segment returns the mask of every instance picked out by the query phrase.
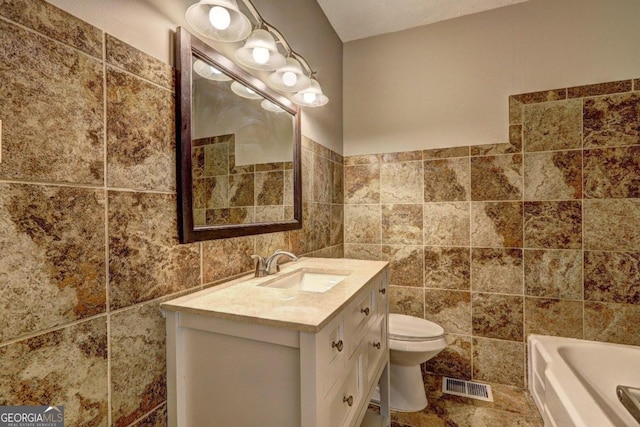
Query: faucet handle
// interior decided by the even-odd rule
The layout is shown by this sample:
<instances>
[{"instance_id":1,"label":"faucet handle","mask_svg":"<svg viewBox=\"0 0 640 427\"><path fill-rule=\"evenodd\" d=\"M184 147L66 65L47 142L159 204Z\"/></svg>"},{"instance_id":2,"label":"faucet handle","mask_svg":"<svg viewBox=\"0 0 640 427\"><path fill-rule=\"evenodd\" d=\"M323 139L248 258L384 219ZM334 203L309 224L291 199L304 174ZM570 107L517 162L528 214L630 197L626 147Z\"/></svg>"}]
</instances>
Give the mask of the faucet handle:
<instances>
[{"instance_id":1,"label":"faucet handle","mask_svg":"<svg viewBox=\"0 0 640 427\"><path fill-rule=\"evenodd\" d=\"M256 254L251 254L251 258L256 260L255 273L255 277L262 277L267 275L267 268L266 270L267 263L265 259L261 256Z\"/></svg>"}]
</instances>

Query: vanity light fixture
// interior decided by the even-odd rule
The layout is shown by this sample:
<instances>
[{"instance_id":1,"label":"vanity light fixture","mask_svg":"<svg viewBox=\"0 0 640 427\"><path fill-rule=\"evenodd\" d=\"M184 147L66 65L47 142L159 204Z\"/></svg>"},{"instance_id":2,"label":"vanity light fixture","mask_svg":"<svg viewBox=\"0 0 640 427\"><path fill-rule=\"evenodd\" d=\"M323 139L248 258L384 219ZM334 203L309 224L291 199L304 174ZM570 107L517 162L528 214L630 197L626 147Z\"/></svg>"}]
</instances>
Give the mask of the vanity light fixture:
<instances>
[{"instance_id":1,"label":"vanity light fixture","mask_svg":"<svg viewBox=\"0 0 640 427\"><path fill-rule=\"evenodd\" d=\"M285 112L285 110L281 108L281 107L266 99L264 99L261 103L261 107L266 110L271 112L280 113Z\"/></svg>"},{"instance_id":2,"label":"vanity light fixture","mask_svg":"<svg viewBox=\"0 0 640 427\"><path fill-rule=\"evenodd\" d=\"M240 11L236 0L201 0L187 9L186 18L189 25L201 36L218 41L227 42L237 42L243 40L251 33L252 27L251 21Z\"/></svg>"},{"instance_id":3,"label":"vanity light fixture","mask_svg":"<svg viewBox=\"0 0 640 427\"><path fill-rule=\"evenodd\" d=\"M231 77L228 76L219 70L215 67L206 63L200 59L196 59L193 64L193 70L200 76L209 80L220 81L230 81Z\"/></svg>"},{"instance_id":4,"label":"vanity light fixture","mask_svg":"<svg viewBox=\"0 0 640 427\"><path fill-rule=\"evenodd\" d=\"M317 107L322 106L328 103L328 98L324 95L318 82L316 79L312 78L310 81L310 86L292 96L292 101L296 104L302 107Z\"/></svg>"},{"instance_id":5,"label":"vanity light fixture","mask_svg":"<svg viewBox=\"0 0 640 427\"><path fill-rule=\"evenodd\" d=\"M284 93L296 93L288 96L297 105L303 107L319 107L328 103L328 98L323 93L318 82L314 77L315 73L304 58L293 50L279 31L264 20L249 0L241 0L247 15L240 10L237 0L201 0L187 9L186 16L187 22L197 33L205 38L223 42L238 42L246 39L245 43L235 51L234 58L242 67L262 71L274 71L265 78L271 88ZM256 29L252 31L252 21L246 15L254 19ZM238 90L246 95L246 91ZM281 45L282 52L278 49Z\"/></svg>"},{"instance_id":6,"label":"vanity light fixture","mask_svg":"<svg viewBox=\"0 0 640 427\"><path fill-rule=\"evenodd\" d=\"M275 89L284 92L297 92L309 87L310 83L310 79L303 72L302 67L299 61L293 57L288 57L285 64L268 76L268 84Z\"/></svg>"},{"instance_id":7,"label":"vanity light fixture","mask_svg":"<svg viewBox=\"0 0 640 427\"><path fill-rule=\"evenodd\" d=\"M279 53L273 35L264 29L256 29L251 34L246 41L244 45L235 51L235 58L243 66L253 69L267 71L271 71L279 68L285 65L286 61L283 55Z\"/></svg>"},{"instance_id":8,"label":"vanity light fixture","mask_svg":"<svg viewBox=\"0 0 640 427\"><path fill-rule=\"evenodd\" d=\"M263 97L251 89L236 81L231 83L231 89L235 94L244 98L256 100L259 99L263 99Z\"/></svg>"}]
</instances>

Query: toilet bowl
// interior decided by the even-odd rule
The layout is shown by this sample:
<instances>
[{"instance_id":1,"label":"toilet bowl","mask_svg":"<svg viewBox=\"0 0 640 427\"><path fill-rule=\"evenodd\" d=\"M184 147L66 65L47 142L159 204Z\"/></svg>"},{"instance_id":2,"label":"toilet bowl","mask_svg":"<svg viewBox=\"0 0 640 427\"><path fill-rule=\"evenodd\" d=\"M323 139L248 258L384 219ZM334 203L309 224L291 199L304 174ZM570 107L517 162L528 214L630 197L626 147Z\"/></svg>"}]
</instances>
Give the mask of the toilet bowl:
<instances>
[{"instance_id":1,"label":"toilet bowl","mask_svg":"<svg viewBox=\"0 0 640 427\"><path fill-rule=\"evenodd\" d=\"M447 347L447 343L444 334L444 329L436 323L416 317L399 314L389 314L390 380L390 405L391 409L402 412L413 412L423 410L427 405L427 399L420 365L434 357Z\"/></svg>"}]
</instances>

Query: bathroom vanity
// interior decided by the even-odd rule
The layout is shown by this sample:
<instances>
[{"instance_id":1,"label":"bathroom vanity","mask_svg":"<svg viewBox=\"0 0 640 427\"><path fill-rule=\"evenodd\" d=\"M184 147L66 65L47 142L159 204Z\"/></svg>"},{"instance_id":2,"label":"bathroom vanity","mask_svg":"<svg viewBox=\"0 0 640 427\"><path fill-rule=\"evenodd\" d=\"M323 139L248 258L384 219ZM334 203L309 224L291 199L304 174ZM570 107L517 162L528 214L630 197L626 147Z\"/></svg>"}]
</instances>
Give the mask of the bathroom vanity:
<instances>
[{"instance_id":1,"label":"bathroom vanity","mask_svg":"<svg viewBox=\"0 0 640 427\"><path fill-rule=\"evenodd\" d=\"M173 427L233 426L288 427L349 427L389 425L389 354L387 344L388 316L387 262L341 259L303 258L298 261L286 264L279 273L261 278L247 277L161 304L167 328L167 376L169 425ZM366 411L378 382L381 390L381 407L380 416Z\"/></svg>"}]
</instances>

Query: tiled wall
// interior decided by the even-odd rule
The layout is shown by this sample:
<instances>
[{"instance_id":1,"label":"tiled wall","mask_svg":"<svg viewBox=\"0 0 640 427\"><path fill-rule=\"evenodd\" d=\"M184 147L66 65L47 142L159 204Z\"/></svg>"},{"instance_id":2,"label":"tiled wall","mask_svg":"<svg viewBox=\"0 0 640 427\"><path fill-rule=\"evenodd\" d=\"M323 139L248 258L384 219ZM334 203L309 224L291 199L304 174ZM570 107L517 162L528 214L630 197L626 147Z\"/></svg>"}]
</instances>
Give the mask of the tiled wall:
<instances>
[{"instance_id":1,"label":"tiled wall","mask_svg":"<svg viewBox=\"0 0 640 427\"><path fill-rule=\"evenodd\" d=\"M525 384L525 346L527 334L536 333L640 345L640 136L640 80L618 82L514 96L510 98L510 143L351 157L345 158L345 256L390 260L392 311L423 317L440 323L447 333L449 348L425 366L427 371L463 378L521 386Z\"/></svg>"},{"instance_id":2,"label":"tiled wall","mask_svg":"<svg viewBox=\"0 0 640 427\"><path fill-rule=\"evenodd\" d=\"M3 122L0 192L0 405L65 405L66 426L163 426L166 422L164 322L157 305L165 299L208 286L252 269L250 253L266 255L279 247L298 253L342 257L342 157L303 137L304 229L295 231L185 245L178 245L175 176L174 91L172 68L40 0L0 2L0 118Z\"/></svg>"}]
</instances>

